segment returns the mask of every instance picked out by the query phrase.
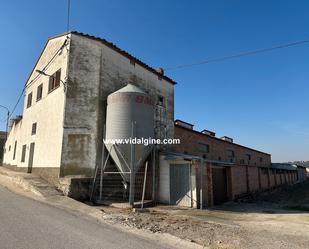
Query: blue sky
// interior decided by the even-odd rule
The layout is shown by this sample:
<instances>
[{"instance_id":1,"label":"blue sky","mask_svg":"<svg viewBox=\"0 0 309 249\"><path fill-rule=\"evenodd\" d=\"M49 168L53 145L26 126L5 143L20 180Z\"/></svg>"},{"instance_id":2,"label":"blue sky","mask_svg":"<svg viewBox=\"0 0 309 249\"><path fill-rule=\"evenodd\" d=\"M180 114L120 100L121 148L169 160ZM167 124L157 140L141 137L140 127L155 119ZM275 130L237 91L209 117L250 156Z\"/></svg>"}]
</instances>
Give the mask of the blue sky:
<instances>
[{"instance_id":1,"label":"blue sky","mask_svg":"<svg viewBox=\"0 0 309 249\"><path fill-rule=\"evenodd\" d=\"M112 0L90 1L72 0L71 13L71 29L106 38L153 67L169 68L180 65L257 49L309 38L309 1L304 0L292 1L261 0L251 1L240 0L192 1L178 1ZM233 137L235 142L271 153L273 161L302 160L309 160L309 72L308 68L309 44L278 50L272 52L178 70L166 70L166 74L178 82L175 91L175 117L194 124L197 130L207 129L214 130L218 136L225 135ZM0 71L1 76L0 87L0 104L12 108L36 60L48 37L66 31L66 0L20 1L13 0L0 2L0 25L1 31L0 48L1 52ZM23 100L15 113L21 113ZM5 119L5 113L1 109L0 120ZM0 123L0 129L5 130L5 123Z\"/></svg>"}]
</instances>

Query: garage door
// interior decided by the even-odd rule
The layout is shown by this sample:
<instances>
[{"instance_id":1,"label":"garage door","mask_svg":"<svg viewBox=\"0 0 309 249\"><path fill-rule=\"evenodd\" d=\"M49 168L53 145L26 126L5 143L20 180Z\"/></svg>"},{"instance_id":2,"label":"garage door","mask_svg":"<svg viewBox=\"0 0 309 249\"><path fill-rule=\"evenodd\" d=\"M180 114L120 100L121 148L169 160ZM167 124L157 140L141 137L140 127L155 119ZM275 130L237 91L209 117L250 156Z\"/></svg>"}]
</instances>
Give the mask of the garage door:
<instances>
[{"instance_id":1,"label":"garage door","mask_svg":"<svg viewBox=\"0 0 309 249\"><path fill-rule=\"evenodd\" d=\"M222 204L228 200L227 195L227 188L226 169L224 168L212 168L212 172L213 192L213 199L214 205Z\"/></svg>"},{"instance_id":2,"label":"garage door","mask_svg":"<svg viewBox=\"0 0 309 249\"><path fill-rule=\"evenodd\" d=\"M170 203L174 205L177 205L191 207L192 204L191 200L191 196L190 171L190 164L171 164L170 167Z\"/></svg>"}]
</instances>

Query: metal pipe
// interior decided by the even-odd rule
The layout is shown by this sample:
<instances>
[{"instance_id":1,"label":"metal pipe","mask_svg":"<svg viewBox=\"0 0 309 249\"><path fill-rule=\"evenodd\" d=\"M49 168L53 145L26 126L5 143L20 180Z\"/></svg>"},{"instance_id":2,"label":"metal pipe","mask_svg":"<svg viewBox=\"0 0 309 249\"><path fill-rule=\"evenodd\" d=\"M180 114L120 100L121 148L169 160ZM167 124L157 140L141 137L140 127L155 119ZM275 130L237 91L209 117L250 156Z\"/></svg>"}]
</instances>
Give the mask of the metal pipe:
<instances>
[{"instance_id":1,"label":"metal pipe","mask_svg":"<svg viewBox=\"0 0 309 249\"><path fill-rule=\"evenodd\" d=\"M156 187L156 167L155 169L156 165L156 150L155 145L152 152L152 201L155 202L156 200L155 201L156 197L155 195Z\"/></svg>"},{"instance_id":2,"label":"metal pipe","mask_svg":"<svg viewBox=\"0 0 309 249\"><path fill-rule=\"evenodd\" d=\"M148 165L148 161L146 161L145 169L144 178L143 187L142 198L141 209L143 209L144 204L145 190L146 186L147 174Z\"/></svg>"},{"instance_id":3,"label":"metal pipe","mask_svg":"<svg viewBox=\"0 0 309 249\"><path fill-rule=\"evenodd\" d=\"M200 209L203 209L203 173L204 159L201 159L200 162L201 163L200 168Z\"/></svg>"},{"instance_id":4,"label":"metal pipe","mask_svg":"<svg viewBox=\"0 0 309 249\"><path fill-rule=\"evenodd\" d=\"M101 164L100 185L100 189L99 198L100 202L102 200L103 184L103 178L104 170L103 166L104 168L105 152L105 146L104 142L105 134L105 125L104 125L103 129L103 133L102 150L102 155Z\"/></svg>"},{"instance_id":5,"label":"metal pipe","mask_svg":"<svg viewBox=\"0 0 309 249\"><path fill-rule=\"evenodd\" d=\"M132 142L131 145L131 152L130 165L131 169L130 180L130 187L129 200L129 204L132 206L130 207L134 207L134 194L135 178L134 173L135 175L135 146ZM135 122L132 122L132 128L131 135L132 139L134 138L135 128Z\"/></svg>"}]
</instances>

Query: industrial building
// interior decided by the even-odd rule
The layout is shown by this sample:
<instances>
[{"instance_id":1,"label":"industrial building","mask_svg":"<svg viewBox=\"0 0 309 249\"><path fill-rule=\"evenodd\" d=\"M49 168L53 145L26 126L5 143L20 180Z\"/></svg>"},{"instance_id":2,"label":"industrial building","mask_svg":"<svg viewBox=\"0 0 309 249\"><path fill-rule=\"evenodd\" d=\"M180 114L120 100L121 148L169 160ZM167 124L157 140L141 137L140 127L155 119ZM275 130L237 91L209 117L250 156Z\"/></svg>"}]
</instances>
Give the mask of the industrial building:
<instances>
[{"instance_id":1,"label":"industrial building","mask_svg":"<svg viewBox=\"0 0 309 249\"><path fill-rule=\"evenodd\" d=\"M131 206L136 201L142 200L200 208L214 205L238 198L246 194L267 189L287 183L293 183L304 179L303 169L293 166L271 165L271 155L236 144L228 137L217 138L215 133L207 130L195 131L193 125L179 120L174 121L174 81L165 75L163 69L154 69L106 40L77 32L71 32L49 38L26 82L23 115L11 120L8 138L5 146L4 165L13 169L37 174L54 184L66 194L77 199L114 200L130 201ZM107 140L131 138L180 139L180 145L155 144L109 143Z\"/></svg>"},{"instance_id":2,"label":"industrial building","mask_svg":"<svg viewBox=\"0 0 309 249\"><path fill-rule=\"evenodd\" d=\"M272 164L270 154L253 149L234 143L232 138L225 136L217 138L215 132L207 130L197 131L193 129L194 125L180 120L175 120L175 138L179 138L182 142L178 145L175 145L171 151L167 153L162 153L160 157L160 172L159 197L160 201L167 204L203 208L242 198L260 191L265 191L286 184L292 184L302 181L306 179L306 172L305 168L297 165L287 164Z\"/></svg>"},{"instance_id":3,"label":"industrial building","mask_svg":"<svg viewBox=\"0 0 309 249\"><path fill-rule=\"evenodd\" d=\"M34 67L26 83L23 114L11 122L9 135L6 144L6 152L4 156L4 165L19 170L36 173L58 186L67 194L79 199L87 195L89 182L96 172L96 168L101 167L103 159L103 139L105 127L108 134L110 126L106 126L107 97L111 94L130 84L133 91L140 91L139 95L148 96L151 101L148 105L153 113L152 121L146 120L144 124L136 123L136 128L152 123L152 135L158 139L173 138L174 132L174 88L175 82L166 76L162 69L155 70L131 55L106 40L77 32L71 32L49 38ZM110 173L104 182L114 189L118 188L127 188L127 176L123 173L118 175ZM109 158L106 168L107 172L119 170L119 157L117 162L116 153L105 153L113 155L113 159ZM148 149L142 157L146 160L151 153L153 149ZM153 163L149 163L149 171L151 171ZM140 162L138 166L144 167L144 162ZM131 127L131 122L126 125ZM137 173L136 182L139 178ZM138 156L141 151L137 151Z\"/></svg>"}]
</instances>

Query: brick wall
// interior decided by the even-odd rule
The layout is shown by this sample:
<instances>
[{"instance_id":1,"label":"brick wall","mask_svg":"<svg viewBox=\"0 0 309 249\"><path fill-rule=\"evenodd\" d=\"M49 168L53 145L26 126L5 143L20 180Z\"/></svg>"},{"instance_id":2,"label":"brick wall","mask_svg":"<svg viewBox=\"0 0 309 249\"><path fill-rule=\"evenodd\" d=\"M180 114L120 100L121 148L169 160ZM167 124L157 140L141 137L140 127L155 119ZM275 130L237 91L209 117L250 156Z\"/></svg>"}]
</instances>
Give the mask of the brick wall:
<instances>
[{"instance_id":1,"label":"brick wall","mask_svg":"<svg viewBox=\"0 0 309 249\"><path fill-rule=\"evenodd\" d=\"M225 141L218 138L203 134L203 133L185 128L175 125L175 138L180 139L181 143L178 145L174 145L172 149L176 152L189 154L199 156L203 156L208 159L229 162L233 162L240 165L259 166L269 166L271 163L271 158L270 154L265 153L236 144ZM209 151L203 149L199 144L207 144L209 147ZM230 157L228 151L233 150L235 156L232 158ZM247 154L249 154L251 158L250 162L247 159Z\"/></svg>"},{"instance_id":2,"label":"brick wall","mask_svg":"<svg viewBox=\"0 0 309 249\"><path fill-rule=\"evenodd\" d=\"M246 171L246 167L244 166L233 166L231 169L231 175L232 173L231 179L232 177L232 194L233 198L234 198L239 195L247 192Z\"/></svg>"},{"instance_id":3,"label":"brick wall","mask_svg":"<svg viewBox=\"0 0 309 249\"><path fill-rule=\"evenodd\" d=\"M271 188L276 186L276 170L275 169L271 169L270 172L270 186Z\"/></svg>"},{"instance_id":4,"label":"brick wall","mask_svg":"<svg viewBox=\"0 0 309 249\"><path fill-rule=\"evenodd\" d=\"M175 138L180 138L181 144L173 146L173 151L180 153L202 157L209 160L220 161L222 165L226 164L227 195L229 200L233 200L238 197L249 192L254 192L271 188L286 184L292 184L296 182L298 178L303 179L306 171L301 168L297 171L293 171L278 169L269 169L271 162L271 155L233 143L228 142L190 129L175 125ZM203 174L203 184L202 188L203 192L203 206L213 206L213 191L211 167L211 163L206 161ZM197 190L200 190L200 170L198 166L196 168ZM234 155L232 158L227 151L233 150ZM197 191L197 201L200 203L199 191ZM227 165L227 163L233 163L233 165ZM248 160L248 153L250 156L250 160ZM200 144L205 145L200 147Z\"/></svg>"},{"instance_id":5,"label":"brick wall","mask_svg":"<svg viewBox=\"0 0 309 249\"><path fill-rule=\"evenodd\" d=\"M268 170L267 168L263 168L262 170L261 168L261 175L260 173L261 177L260 177L261 179L261 189L264 190L268 188Z\"/></svg>"},{"instance_id":6,"label":"brick wall","mask_svg":"<svg viewBox=\"0 0 309 249\"><path fill-rule=\"evenodd\" d=\"M258 168L256 167L248 167L249 177L249 190L252 192L258 191L259 189L259 183Z\"/></svg>"}]
</instances>

